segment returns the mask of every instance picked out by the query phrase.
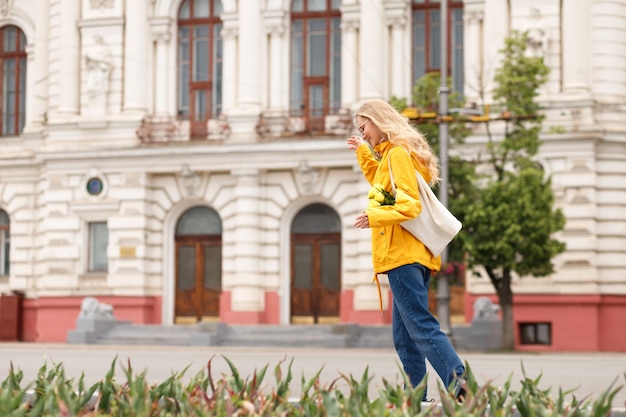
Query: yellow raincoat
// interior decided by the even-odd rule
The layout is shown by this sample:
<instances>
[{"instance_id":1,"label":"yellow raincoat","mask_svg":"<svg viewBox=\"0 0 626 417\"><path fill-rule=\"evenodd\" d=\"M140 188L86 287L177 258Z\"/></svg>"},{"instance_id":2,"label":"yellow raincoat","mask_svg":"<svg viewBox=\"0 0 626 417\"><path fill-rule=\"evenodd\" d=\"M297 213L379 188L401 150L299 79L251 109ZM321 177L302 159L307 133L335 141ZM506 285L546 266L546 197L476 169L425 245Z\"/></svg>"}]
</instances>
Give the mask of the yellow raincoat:
<instances>
[{"instance_id":1,"label":"yellow raincoat","mask_svg":"<svg viewBox=\"0 0 626 417\"><path fill-rule=\"evenodd\" d=\"M356 151L357 160L363 172L366 179L371 184L381 184L388 192L392 191L387 159L390 158L396 189L395 205L371 206L366 209L370 227L372 231L372 254L373 266L375 274L384 273L400 266L415 263L419 263L434 272L439 270L441 266L441 256L434 257L424 244L400 226L401 222L417 217L420 213L422 208L419 198L415 169L419 171L428 183L430 179L430 173L414 156L409 154L403 147L394 145L387 141L378 144L375 150L381 157L380 163L366 144L359 146ZM378 285L377 275L373 278Z\"/></svg>"}]
</instances>

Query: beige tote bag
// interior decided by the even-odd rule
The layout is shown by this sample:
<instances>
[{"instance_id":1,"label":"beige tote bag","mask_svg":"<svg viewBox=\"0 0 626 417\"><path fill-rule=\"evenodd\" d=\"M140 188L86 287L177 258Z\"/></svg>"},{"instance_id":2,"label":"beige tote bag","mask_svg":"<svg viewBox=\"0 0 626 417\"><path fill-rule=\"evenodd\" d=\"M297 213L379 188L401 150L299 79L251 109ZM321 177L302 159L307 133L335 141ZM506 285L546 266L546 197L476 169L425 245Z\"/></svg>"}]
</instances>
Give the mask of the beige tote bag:
<instances>
[{"instance_id":1,"label":"beige tote bag","mask_svg":"<svg viewBox=\"0 0 626 417\"><path fill-rule=\"evenodd\" d=\"M461 223L439 200L430 187L416 169L416 174L418 185L418 190L422 208L421 213L415 218L401 223L401 226L412 234L422 242L431 252L434 256L438 256L459 232L462 227ZM392 194L396 196L396 189L392 172L390 158L388 158L389 172L392 188Z\"/></svg>"}]
</instances>

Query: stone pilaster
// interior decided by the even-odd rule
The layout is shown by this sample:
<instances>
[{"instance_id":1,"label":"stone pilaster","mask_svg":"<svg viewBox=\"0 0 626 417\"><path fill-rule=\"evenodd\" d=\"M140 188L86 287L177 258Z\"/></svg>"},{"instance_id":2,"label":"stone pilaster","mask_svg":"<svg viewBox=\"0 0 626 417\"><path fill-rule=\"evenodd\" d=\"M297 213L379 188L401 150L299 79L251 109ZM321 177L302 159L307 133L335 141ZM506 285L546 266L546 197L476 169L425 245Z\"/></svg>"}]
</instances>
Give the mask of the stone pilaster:
<instances>
[{"instance_id":1,"label":"stone pilaster","mask_svg":"<svg viewBox=\"0 0 626 417\"><path fill-rule=\"evenodd\" d=\"M407 16L410 16L410 4L408 0L398 0L394 1L388 1L384 3L386 23L390 28L390 43L392 46L387 60L388 64L389 78L389 94L398 97L407 97L410 102L410 97L405 96L413 90L410 82L411 76L411 65L407 65L406 58L408 56L405 52L410 50L409 41L410 40L406 34L408 20Z\"/></svg>"},{"instance_id":2,"label":"stone pilaster","mask_svg":"<svg viewBox=\"0 0 626 417\"><path fill-rule=\"evenodd\" d=\"M341 64L342 72L341 88L342 106L348 108L354 104L357 100L358 93L358 77L355 77L359 70L358 61L354 58L360 55L358 54L359 46L359 31L360 23L359 19L360 11L360 6L356 5L345 5L346 1L341 7L342 18L341 22L342 40L342 60Z\"/></svg>"},{"instance_id":3,"label":"stone pilaster","mask_svg":"<svg viewBox=\"0 0 626 417\"><path fill-rule=\"evenodd\" d=\"M232 263L234 270L229 274L230 278L224 284L225 289L231 291L231 308L233 313L258 313L259 321L265 309L265 296L264 281L261 264L261 248L262 240L260 204L261 198L261 189L259 180L260 172L254 169L239 169L231 172L237 179L237 184L234 191L235 195L236 215L235 224L233 232L233 252L236 256L236 261Z\"/></svg>"},{"instance_id":4,"label":"stone pilaster","mask_svg":"<svg viewBox=\"0 0 626 417\"><path fill-rule=\"evenodd\" d=\"M266 35L269 39L269 54L267 58L270 67L267 75L269 87L268 90L268 103L267 108L272 111L285 111L288 105L286 101L288 95L283 93L288 90L288 83L285 82L290 78L287 72L289 67L288 60L288 55L283 52L288 49L288 43L285 39L287 13L283 10L272 10L263 12Z\"/></svg>"},{"instance_id":5,"label":"stone pilaster","mask_svg":"<svg viewBox=\"0 0 626 417\"><path fill-rule=\"evenodd\" d=\"M383 65L381 63L384 59L380 60L376 66L369 63L373 52L380 58L380 54L389 48L385 47L385 35L386 25L380 14L384 3L382 0L372 0L362 3L360 11L361 27L367 29L360 31L359 44L359 53L355 55L360 59L358 67L359 90L358 99L380 98L386 96L384 89L385 84L385 73Z\"/></svg>"},{"instance_id":6,"label":"stone pilaster","mask_svg":"<svg viewBox=\"0 0 626 417\"><path fill-rule=\"evenodd\" d=\"M123 76L123 101L122 108L124 113L137 114L141 115L145 114L147 107L148 88L150 77L145 75L149 74L148 61L148 53L150 42L149 37L149 28L147 22L147 1L128 1L126 4L126 19L125 24L126 28L124 36L124 54L125 60Z\"/></svg>"}]
</instances>

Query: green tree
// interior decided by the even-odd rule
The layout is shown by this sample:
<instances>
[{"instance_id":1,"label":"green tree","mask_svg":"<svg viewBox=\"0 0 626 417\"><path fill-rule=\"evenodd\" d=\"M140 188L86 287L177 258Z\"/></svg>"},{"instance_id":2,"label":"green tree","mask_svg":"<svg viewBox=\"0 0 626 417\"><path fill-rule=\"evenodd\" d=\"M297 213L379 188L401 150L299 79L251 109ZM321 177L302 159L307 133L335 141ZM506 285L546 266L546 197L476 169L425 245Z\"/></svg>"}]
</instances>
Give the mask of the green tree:
<instances>
[{"instance_id":1,"label":"green tree","mask_svg":"<svg viewBox=\"0 0 626 417\"><path fill-rule=\"evenodd\" d=\"M495 74L496 87L493 92L494 107L499 108L505 121L489 121L485 123L488 141L486 165L491 168L490 172L479 180L473 200L468 202L464 219L464 227L467 232L466 249L468 253L470 266L483 266L497 293L503 320L503 348L514 349L512 276L546 276L554 272L552 258L565 250L565 245L552 237L555 232L562 230L566 220L560 209L554 209L554 199L551 188L551 181L534 159L539 149L543 117L539 115L540 107L536 100L540 88L546 81L549 70L541 58L526 56L528 38L526 33L514 32L505 42L502 65ZM492 132L492 123L503 124L503 132L496 141Z\"/></svg>"}]
</instances>

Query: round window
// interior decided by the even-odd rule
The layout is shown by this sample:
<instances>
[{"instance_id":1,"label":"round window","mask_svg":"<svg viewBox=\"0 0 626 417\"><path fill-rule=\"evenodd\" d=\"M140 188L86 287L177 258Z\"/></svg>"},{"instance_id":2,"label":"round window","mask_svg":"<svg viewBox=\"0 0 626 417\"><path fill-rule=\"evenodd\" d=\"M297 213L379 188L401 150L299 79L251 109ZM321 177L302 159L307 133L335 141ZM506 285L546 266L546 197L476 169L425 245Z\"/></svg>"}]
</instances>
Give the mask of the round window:
<instances>
[{"instance_id":1,"label":"round window","mask_svg":"<svg viewBox=\"0 0 626 417\"><path fill-rule=\"evenodd\" d=\"M101 179L99 178L93 177L95 178L91 178L87 181L86 188L88 193L95 196L100 194L103 190L103 183Z\"/></svg>"}]
</instances>

